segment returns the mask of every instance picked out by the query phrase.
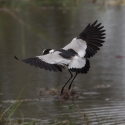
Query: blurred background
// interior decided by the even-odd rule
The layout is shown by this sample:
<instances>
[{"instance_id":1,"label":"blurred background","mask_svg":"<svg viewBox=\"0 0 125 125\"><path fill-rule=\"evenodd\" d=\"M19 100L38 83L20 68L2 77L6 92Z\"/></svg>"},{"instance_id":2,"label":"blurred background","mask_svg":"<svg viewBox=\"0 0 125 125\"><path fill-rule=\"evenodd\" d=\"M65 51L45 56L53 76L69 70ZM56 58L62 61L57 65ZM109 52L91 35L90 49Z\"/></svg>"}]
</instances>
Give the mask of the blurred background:
<instances>
[{"instance_id":1,"label":"blurred background","mask_svg":"<svg viewBox=\"0 0 125 125\"><path fill-rule=\"evenodd\" d=\"M5 125L79 125L125 125L125 49L125 0L52 0L0 0L0 124ZM50 48L58 49L66 45L84 29L88 23L92 23L96 20L103 25L106 32L106 41L100 51L92 58L90 58L90 63L91 67L88 73L84 75L78 75L74 82L74 92L70 95L67 94L62 97L59 97L60 89L68 79L70 75L66 69L63 73L56 73L43 70L34 67L23 63L14 59L14 54L21 59L36 56L42 54L43 49Z\"/></svg>"}]
</instances>

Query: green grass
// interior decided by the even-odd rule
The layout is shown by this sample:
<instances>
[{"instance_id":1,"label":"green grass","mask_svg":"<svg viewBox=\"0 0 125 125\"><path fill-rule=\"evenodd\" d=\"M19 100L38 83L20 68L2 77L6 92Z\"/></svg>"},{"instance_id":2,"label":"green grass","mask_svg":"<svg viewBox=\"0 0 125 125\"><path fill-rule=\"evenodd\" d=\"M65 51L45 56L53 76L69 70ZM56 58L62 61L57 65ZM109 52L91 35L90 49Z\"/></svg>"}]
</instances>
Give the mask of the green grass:
<instances>
[{"instance_id":1,"label":"green grass","mask_svg":"<svg viewBox=\"0 0 125 125\"><path fill-rule=\"evenodd\" d=\"M16 99L16 101L3 111L0 115L0 123L8 121L7 122L9 121L11 124L11 118L15 112L19 107L19 106L23 103L19 101L19 99L21 96L21 95L25 89L27 85L27 83L21 90L18 95ZM4 118L5 115L7 115L7 118Z\"/></svg>"}]
</instances>

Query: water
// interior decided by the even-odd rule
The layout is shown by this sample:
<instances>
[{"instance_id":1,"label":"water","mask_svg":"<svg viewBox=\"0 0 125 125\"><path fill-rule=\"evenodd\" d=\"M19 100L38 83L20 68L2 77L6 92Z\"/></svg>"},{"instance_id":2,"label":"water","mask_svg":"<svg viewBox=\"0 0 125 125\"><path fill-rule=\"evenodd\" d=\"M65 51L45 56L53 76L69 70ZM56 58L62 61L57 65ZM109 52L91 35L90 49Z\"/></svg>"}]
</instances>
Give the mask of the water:
<instances>
[{"instance_id":1,"label":"water","mask_svg":"<svg viewBox=\"0 0 125 125\"><path fill-rule=\"evenodd\" d=\"M76 124L84 124L86 120L84 120L85 116L91 121L89 124L106 123L106 125L117 124L123 124L125 120L125 106L124 102L125 90L125 57L124 59L125 53L125 34L125 6L109 6L101 7L95 4L78 1L78 5L73 5L64 7L53 5L49 6L33 4L18 6L13 10L8 8L1 9L0 14L0 62L0 96L1 102L0 106L2 110L7 108L10 104L14 102L22 88L27 85L20 98L23 102L19 108L12 117L14 119L22 119L22 113L25 121L37 120L42 124L53 124L55 119L60 120L67 120L72 121L75 119ZM42 54L42 50L46 48L53 48L57 49L63 47L68 43L85 28L86 25L93 22L98 19L105 27L106 31L106 41L101 49L94 57L90 59L91 68L87 75L79 75L74 82L79 98L74 101L68 100L62 104L59 103L59 99L57 87L62 87L69 77L70 75L66 70L62 73L56 73L42 70L15 60L13 56L15 55L21 59ZM72 112L65 107L70 107L72 104L77 105ZM69 111L67 119L65 116Z\"/></svg>"}]
</instances>

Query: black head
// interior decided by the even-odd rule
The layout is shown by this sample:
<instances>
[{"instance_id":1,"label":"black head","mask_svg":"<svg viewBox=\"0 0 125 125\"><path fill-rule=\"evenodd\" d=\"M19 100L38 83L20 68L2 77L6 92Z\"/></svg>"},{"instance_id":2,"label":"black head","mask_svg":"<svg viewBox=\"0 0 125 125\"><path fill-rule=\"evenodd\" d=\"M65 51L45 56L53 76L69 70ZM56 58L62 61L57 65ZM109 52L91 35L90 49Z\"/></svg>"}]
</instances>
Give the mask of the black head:
<instances>
[{"instance_id":1,"label":"black head","mask_svg":"<svg viewBox=\"0 0 125 125\"><path fill-rule=\"evenodd\" d=\"M54 52L54 50L52 49L46 49L44 50L43 51L43 55L44 55Z\"/></svg>"}]
</instances>

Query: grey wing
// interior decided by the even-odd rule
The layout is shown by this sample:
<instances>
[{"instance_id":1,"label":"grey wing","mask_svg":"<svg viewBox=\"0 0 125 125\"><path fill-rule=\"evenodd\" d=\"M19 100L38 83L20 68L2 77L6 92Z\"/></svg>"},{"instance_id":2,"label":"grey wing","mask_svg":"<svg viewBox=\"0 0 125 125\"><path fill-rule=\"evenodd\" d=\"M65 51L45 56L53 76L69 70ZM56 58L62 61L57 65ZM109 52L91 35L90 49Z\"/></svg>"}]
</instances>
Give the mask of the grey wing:
<instances>
[{"instance_id":1,"label":"grey wing","mask_svg":"<svg viewBox=\"0 0 125 125\"><path fill-rule=\"evenodd\" d=\"M60 71L61 72L65 65L67 65L70 61L70 60L62 58L59 54L59 52L55 51L56 52L45 55L37 56L33 58L31 58L23 59L22 61L31 65L34 65L35 67L39 67L39 68L51 71Z\"/></svg>"},{"instance_id":2,"label":"grey wing","mask_svg":"<svg viewBox=\"0 0 125 125\"><path fill-rule=\"evenodd\" d=\"M63 48L67 50L68 49L74 49L78 54L79 55L81 56L79 57L84 57L84 56L88 58L92 57L99 49L100 51L100 48L105 41L102 40L106 38L102 36L106 35L105 34L105 30L102 30L104 26L103 25L102 27L100 22L98 25L96 20L92 25L89 24L78 36L71 41L71 43L70 43L66 46Z\"/></svg>"},{"instance_id":3,"label":"grey wing","mask_svg":"<svg viewBox=\"0 0 125 125\"><path fill-rule=\"evenodd\" d=\"M86 41L87 46L86 53L85 57L89 58L93 56L99 49L100 51L100 48L105 41L102 41L106 38L103 36L107 35L105 34L105 30L103 30L104 26L101 26L101 23L97 24L97 19L92 25L88 24L88 25L77 37L77 39L81 39L85 41Z\"/></svg>"},{"instance_id":4,"label":"grey wing","mask_svg":"<svg viewBox=\"0 0 125 125\"><path fill-rule=\"evenodd\" d=\"M78 39L74 38L70 43L63 48L64 50L68 50L73 49L80 57L84 57L86 53L86 51L87 45L85 41L81 39Z\"/></svg>"}]
</instances>

